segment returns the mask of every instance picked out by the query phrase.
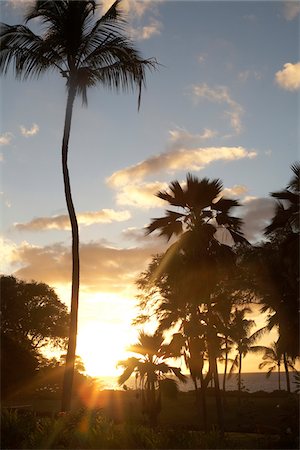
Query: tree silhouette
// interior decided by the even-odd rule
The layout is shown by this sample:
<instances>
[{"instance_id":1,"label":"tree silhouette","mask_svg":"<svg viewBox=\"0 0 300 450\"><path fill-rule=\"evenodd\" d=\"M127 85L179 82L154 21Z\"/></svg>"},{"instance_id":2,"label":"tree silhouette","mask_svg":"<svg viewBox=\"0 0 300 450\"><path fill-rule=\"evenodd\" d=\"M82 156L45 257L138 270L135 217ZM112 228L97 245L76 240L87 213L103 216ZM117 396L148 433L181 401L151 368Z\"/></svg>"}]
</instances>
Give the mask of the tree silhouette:
<instances>
[{"instance_id":1,"label":"tree silhouette","mask_svg":"<svg viewBox=\"0 0 300 450\"><path fill-rule=\"evenodd\" d=\"M149 418L151 424L156 425L158 415L161 409L161 389L163 384L167 382L174 384L174 380L167 377L166 374L173 374L181 381L185 382L186 378L181 372L179 368L169 365L168 360L172 355L171 347L163 344L164 340L162 333L158 332L152 334L148 334L140 331L138 343L129 346L128 351L139 354L140 358L131 357L123 361L119 361L118 365L123 367L124 371L120 376L118 381L120 385L124 384L134 372L139 383L142 393L143 408Z\"/></svg>"},{"instance_id":2,"label":"tree silhouette","mask_svg":"<svg viewBox=\"0 0 300 450\"><path fill-rule=\"evenodd\" d=\"M252 320L246 318L246 313L252 312L250 308L245 308L241 309L235 309L234 316L232 322L231 328L230 335L233 340L235 344L236 350L236 355L230 370L230 375L237 367L238 371L238 393L239 405L241 401L241 390L242 384L241 380L242 366L242 362L243 358L250 352L256 352L258 351L257 347L253 346L255 342L265 331L264 329L260 329L251 334L250 335L250 331L256 323Z\"/></svg>"},{"instance_id":3,"label":"tree silhouette","mask_svg":"<svg viewBox=\"0 0 300 450\"><path fill-rule=\"evenodd\" d=\"M1 332L20 344L32 349L38 350L47 345L57 348L65 348L68 330L69 315L67 311L67 307L61 302L53 289L44 283L30 282L19 280L12 276L0 276L1 296Z\"/></svg>"},{"instance_id":4,"label":"tree silhouette","mask_svg":"<svg viewBox=\"0 0 300 450\"><path fill-rule=\"evenodd\" d=\"M265 234L270 238L271 242L265 252L268 259L271 275L278 294L267 302L264 307L264 310L272 309L274 313L269 319L268 325L269 329L275 326L278 328L279 334L278 347L283 356L288 393L290 390L289 367L289 359L294 360L299 354L299 342L294 338L299 335L299 274L300 270L299 263L299 254L300 242L299 238L300 196L300 164L297 162L291 166L293 175L289 183L285 189L281 191L272 193L271 196L277 199L277 205L275 213L269 226L266 227ZM273 255L275 251L278 255Z\"/></svg>"},{"instance_id":5,"label":"tree silhouette","mask_svg":"<svg viewBox=\"0 0 300 450\"><path fill-rule=\"evenodd\" d=\"M167 209L165 217L153 219L147 229L148 234L158 230L160 236L165 236L168 240L177 235L177 240L171 245L161 259L158 267L152 279L162 278L167 279L167 283L172 289L166 292L169 304L173 302L174 308L168 308L171 312L170 317L166 319L166 324L174 322L173 309L193 315L206 323L205 338L209 361L209 376L213 376L216 392L216 399L220 430L224 430L222 407L220 395L217 363L220 341L215 323L216 317L213 310L214 296L218 283L233 274L235 263L235 257L232 247L236 242L242 243L247 242L243 237L241 231L242 220L230 214L232 208L239 206L238 201L222 197L222 182L218 179L210 180L206 178L200 180L188 173L184 187L177 180L170 183L168 190L159 192L157 196L168 203L174 209Z\"/></svg>"},{"instance_id":6,"label":"tree silhouette","mask_svg":"<svg viewBox=\"0 0 300 450\"><path fill-rule=\"evenodd\" d=\"M257 346L257 351L263 352L262 361L258 366L260 370L264 368L268 368L268 372L266 373L266 377L269 378L273 371L277 370L278 378L278 390L281 390L281 385L280 370L283 357L279 347L278 342L272 342L269 347L267 346Z\"/></svg>"},{"instance_id":7,"label":"tree silhouette","mask_svg":"<svg viewBox=\"0 0 300 450\"><path fill-rule=\"evenodd\" d=\"M145 83L145 68L155 68L155 60L144 60L124 34L124 18L119 9L120 0L116 0L107 12L99 19L95 13L97 6L94 0L64 0L58 1L38 0L28 10L25 16L25 23L37 18L45 28L44 33L40 35L33 33L26 25L15 25L1 24L0 35L0 71L5 75L12 64L17 78L25 80L30 77L38 77L48 70L56 71L66 79L67 99L62 146L62 165L65 195L72 233L72 279L71 314L69 340L62 400L62 411L71 409L71 401L77 333L79 285L79 235L77 219L72 198L68 166L68 149L74 100L77 95L81 95L83 104L87 104L87 89L99 84L116 91L138 88L140 105L141 86Z\"/></svg>"}]
</instances>

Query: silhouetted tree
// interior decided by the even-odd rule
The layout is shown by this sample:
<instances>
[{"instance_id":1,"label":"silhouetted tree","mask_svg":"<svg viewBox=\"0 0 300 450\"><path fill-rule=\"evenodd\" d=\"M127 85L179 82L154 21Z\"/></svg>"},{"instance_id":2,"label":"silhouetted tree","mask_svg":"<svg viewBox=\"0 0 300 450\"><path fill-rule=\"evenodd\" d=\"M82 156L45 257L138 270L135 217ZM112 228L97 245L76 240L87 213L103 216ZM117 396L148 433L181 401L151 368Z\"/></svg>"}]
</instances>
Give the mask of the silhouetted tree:
<instances>
[{"instance_id":1,"label":"silhouetted tree","mask_svg":"<svg viewBox=\"0 0 300 450\"><path fill-rule=\"evenodd\" d=\"M53 289L44 283L30 282L19 280L12 276L0 276L1 300L1 332L26 347L38 350L47 345L60 348L65 347L68 334L69 315L67 311L67 307L61 302Z\"/></svg>"},{"instance_id":2,"label":"silhouetted tree","mask_svg":"<svg viewBox=\"0 0 300 450\"><path fill-rule=\"evenodd\" d=\"M23 387L32 382L36 375L39 361L37 352L32 349L28 343L24 342L20 343L12 338L11 334L6 334L1 332L1 352L0 356L1 360L1 396L3 400L17 392Z\"/></svg>"},{"instance_id":3,"label":"silhouetted tree","mask_svg":"<svg viewBox=\"0 0 300 450\"><path fill-rule=\"evenodd\" d=\"M3 397L14 394L22 388L24 390L28 385L33 383L42 360L40 350L47 345L57 349L65 348L68 332L69 315L65 305L61 302L53 289L44 283L30 282L19 280L12 276L0 276L1 298L1 390Z\"/></svg>"},{"instance_id":4,"label":"silhouetted tree","mask_svg":"<svg viewBox=\"0 0 300 450\"><path fill-rule=\"evenodd\" d=\"M258 366L260 370L268 367L268 372L266 373L266 377L269 378L273 371L277 370L278 378L278 390L281 390L281 384L280 371L281 365L283 358L283 356L279 349L278 342L272 342L269 347L267 346L257 346L257 351L263 352L262 361Z\"/></svg>"},{"instance_id":5,"label":"silhouetted tree","mask_svg":"<svg viewBox=\"0 0 300 450\"><path fill-rule=\"evenodd\" d=\"M220 180L199 179L188 173L184 188L177 180L171 183L168 190L160 192L156 195L177 210L167 209L165 217L153 219L147 228L148 234L157 230L161 236L165 236L169 240L174 236L178 236L177 240L170 246L161 260L152 279L167 278L167 284L171 289L167 296L169 304L174 302L175 308L190 310L190 314L197 316L205 315L205 320L207 327L205 335L209 361L209 375L213 376L216 392L216 398L220 430L224 430L222 407L220 396L217 364L216 360L220 344L213 311L214 300L213 295L219 282L229 277L233 272L235 261L235 256L231 247L237 242L247 242L242 236L241 229L242 221L237 217L230 215L230 210L240 205L237 200L222 198L222 184ZM169 324L175 321L170 313Z\"/></svg>"},{"instance_id":6,"label":"silhouetted tree","mask_svg":"<svg viewBox=\"0 0 300 450\"><path fill-rule=\"evenodd\" d=\"M155 68L155 61L142 59L138 52L124 34L125 20L119 9L120 0L116 0L110 8L101 18L95 14L97 3L91 0L65 0L57 1L37 0L28 10L25 16L25 23L38 18L45 27L43 34L37 36L25 25L13 25L1 24L0 37L0 71L6 74L10 65L13 66L17 78L24 79L31 77L37 77L49 70L56 71L66 79L67 93L67 101L62 146L62 163L65 195L72 231L72 286L70 331L62 403L62 411L70 410L76 345L79 286L79 238L78 225L72 198L68 167L68 149L74 100L77 95L81 95L83 104L87 104L87 89L99 84L116 91L138 88L140 105L141 86L145 83L145 68Z\"/></svg>"},{"instance_id":7,"label":"silhouetted tree","mask_svg":"<svg viewBox=\"0 0 300 450\"><path fill-rule=\"evenodd\" d=\"M162 333L157 332L151 335L140 331L138 342L128 348L128 351L139 354L140 358L131 357L123 361L119 361L118 365L124 367L124 372L120 376L118 381L120 385L124 384L134 372L138 380L142 394L143 407L152 425L156 425L158 415L161 409L161 388L164 383L170 383L174 386L174 380L167 377L166 374L173 374L181 381L185 382L186 378L181 372L180 368L172 366L167 362L168 358L172 357L172 353L169 346L163 344L164 340Z\"/></svg>"},{"instance_id":8,"label":"silhouetted tree","mask_svg":"<svg viewBox=\"0 0 300 450\"><path fill-rule=\"evenodd\" d=\"M242 383L241 385L242 363L243 358L250 352L257 352L258 348L252 345L258 340L264 332L264 329L260 329L251 334L250 335L250 331L255 324L254 320L248 319L246 318L246 314L251 312L251 308L244 308L242 309L236 309L234 312L233 318L231 326L230 335L235 345L236 355L230 370L230 375L237 367L238 371L238 393L239 405L241 400L241 391Z\"/></svg>"}]
</instances>

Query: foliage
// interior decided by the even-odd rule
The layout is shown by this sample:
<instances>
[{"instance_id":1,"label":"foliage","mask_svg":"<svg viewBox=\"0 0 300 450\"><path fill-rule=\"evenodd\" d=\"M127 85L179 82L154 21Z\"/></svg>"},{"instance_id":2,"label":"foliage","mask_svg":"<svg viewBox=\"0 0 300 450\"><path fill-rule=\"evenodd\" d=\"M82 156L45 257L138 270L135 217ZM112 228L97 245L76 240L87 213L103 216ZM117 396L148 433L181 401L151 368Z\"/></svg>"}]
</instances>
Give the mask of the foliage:
<instances>
[{"instance_id":1,"label":"foliage","mask_svg":"<svg viewBox=\"0 0 300 450\"><path fill-rule=\"evenodd\" d=\"M186 378L181 372L179 368L169 365L168 358L173 357L171 346L163 344L164 340L162 333L158 332L151 335L144 332L140 332L138 342L128 348L129 351L140 355L139 358L131 357L123 361L119 361L118 365L124 367L124 372L119 376L119 385L123 385L134 372L142 393L142 404L143 410L148 416L151 424L156 424L157 418L161 408L161 389L170 395L177 393L177 388L176 381L167 377L167 374L172 374L181 381L185 382Z\"/></svg>"},{"instance_id":2,"label":"foliage","mask_svg":"<svg viewBox=\"0 0 300 450\"><path fill-rule=\"evenodd\" d=\"M12 276L1 276L1 392L4 397L32 382L36 376L38 367L43 360L39 350L44 346L48 345L58 348L63 348L66 343L69 317L66 306L61 302L53 289L44 283L30 282L21 281Z\"/></svg>"},{"instance_id":3,"label":"foliage","mask_svg":"<svg viewBox=\"0 0 300 450\"><path fill-rule=\"evenodd\" d=\"M56 418L42 418L31 412L21 414L16 411L3 410L1 420L2 425L1 448L12 449L16 448L23 449L74 449L78 448L91 449L188 449L196 448L200 449L245 448L280 448L276 445L276 437L244 434L228 434L222 439L217 431L206 433L186 430L180 427L175 429L167 427L154 429L144 425L132 424L116 425L98 411L90 411L82 409Z\"/></svg>"},{"instance_id":4,"label":"foliage","mask_svg":"<svg viewBox=\"0 0 300 450\"><path fill-rule=\"evenodd\" d=\"M68 325L69 317L66 306L61 302L53 289L44 283L30 282L19 280L12 276L1 276L1 329L4 334L8 335L17 342L23 345L30 345L31 348L38 349L48 344L64 348L68 331Z\"/></svg>"}]
</instances>

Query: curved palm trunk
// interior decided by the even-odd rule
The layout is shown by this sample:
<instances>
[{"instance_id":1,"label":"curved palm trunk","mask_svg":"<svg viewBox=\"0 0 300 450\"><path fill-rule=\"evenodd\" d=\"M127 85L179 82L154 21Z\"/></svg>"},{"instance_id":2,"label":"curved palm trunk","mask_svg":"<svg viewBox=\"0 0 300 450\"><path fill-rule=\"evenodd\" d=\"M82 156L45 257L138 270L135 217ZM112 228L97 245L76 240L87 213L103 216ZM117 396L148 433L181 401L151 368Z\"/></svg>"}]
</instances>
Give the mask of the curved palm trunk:
<instances>
[{"instance_id":1,"label":"curved palm trunk","mask_svg":"<svg viewBox=\"0 0 300 450\"><path fill-rule=\"evenodd\" d=\"M72 282L71 305L70 321L68 346L62 392L62 401L61 410L65 412L71 409L72 388L73 382L77 334L78 303L79 291L79 238L78 225L74 207L71 194L71 189L67 162L68 158L68 148L70 133L73 106L76 93L76 87L71 85L68 90L68 94L66 110L62 146L62 162L65 196L71 225L72 237Z\"/></svg>"}]
</instances>

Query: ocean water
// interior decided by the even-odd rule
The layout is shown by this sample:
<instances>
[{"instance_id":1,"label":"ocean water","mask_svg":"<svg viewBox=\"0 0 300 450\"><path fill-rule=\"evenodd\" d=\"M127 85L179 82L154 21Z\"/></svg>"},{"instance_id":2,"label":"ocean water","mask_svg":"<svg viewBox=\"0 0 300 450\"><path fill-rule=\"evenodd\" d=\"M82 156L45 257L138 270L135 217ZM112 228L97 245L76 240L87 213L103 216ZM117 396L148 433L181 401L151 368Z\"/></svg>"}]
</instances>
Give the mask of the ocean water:
<instances>
[{"instance_id":1,"label":"ocean water","mask_svg":"<svg viewBox=\"0 0 300 450\"><path fill-rule=\"evenodd\" d=\"M266 373L259 372L261 373L246 373L242 374L242 382L243 390L250 392L255 392L260 391L271 392L278 389L278 374L274 373L268 378L266 377ZM101 389L123 389L118 384L117 377L101 377L99 380ZM237 390L237 375L233 374L230 378L227 378L226 385L226 390ZM191 379L189 378L187 383L179 383L180 390L185 392L194 389L194 385ZM285 373L281 372L280 376L281 380L281 389L286 391L286 380ZM134 390L135 386L134 378L127 380L126 385ZM294 383L294 378L293 373L290 373L291 390L295 391L296 387ZM220 373L219 378L220 386L222 386L223 380L223 375Z\"/></svg>"}]
</instances>

